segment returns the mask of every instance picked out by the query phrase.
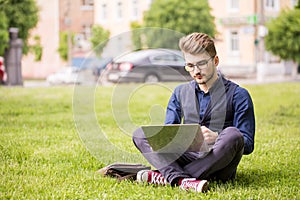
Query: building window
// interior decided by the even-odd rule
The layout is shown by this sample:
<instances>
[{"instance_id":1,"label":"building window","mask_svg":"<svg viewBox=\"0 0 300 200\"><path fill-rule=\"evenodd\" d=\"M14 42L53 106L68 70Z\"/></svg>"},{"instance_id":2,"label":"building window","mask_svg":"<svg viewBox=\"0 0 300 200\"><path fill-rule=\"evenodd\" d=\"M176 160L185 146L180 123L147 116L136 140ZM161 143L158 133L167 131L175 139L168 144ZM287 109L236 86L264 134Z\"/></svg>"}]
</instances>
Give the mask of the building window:
<instances>
[{"instance_id":1,"label":"building window","mask_svg":"<svg viewBox=\"0 0 300 200\"><path fill-rule=\"evenodd\" d=\"M94 2L93 0L82 0L81 10L93 10Z\"/></svg>"},{"instance_id":2,"label":"building window","mask_svg":"<svg viewBox=\"0 0 300 200\"><path fill-rule=\"evenodd\" d=\"M108 5L104 4L102 6L102 14L101 12L102 16L102 19L105 20L107 19L107 6Z\"/></svg>"},{"instance_id":3,"label":"building window","mask_svg":"<svg viewBox=\"0 0 300 200\"><path fill-rule=\"evenodd\" d=\"M279 0L265 0L265 9L271 11L279 11Z\"/></svg>"},{"instance_id":4,"label":"building window","mask_svg":"<svg viewBox=\"0 0 300 200\"><path fill-rule=\"evenodd\" d=\"M237 31L231 31L230 34L230 42L229 46L231 54L232 53L238 53L240 49L239 46L239 36Z\"/></svg>"},{"instance_id":5,"label":"building window","mask_svg":"<svg viewBox=\"0 0 300 200\"><path fill-rule=\"evenodd\" d=\"M267 8L274 8L275 6L275 1L273 0L266 0L265 5Z\"/></svg>"},{"instance_id":6,"label":"building window","mask_svg":"<svg viewBox=\"0 0 300 200\"><path fill-rule=\"evenodd\" d=\"M138 18L139 13L138 10L139 12L138 5L138 0L132 0L132 18L133 20L137 20Z\"/></svg>"},{"instance_id":7,"label":"building window","mask_svg":"<svg viewBox=\"0 0 300 200\"><path fill-rule=\"evenodd\" d=\"M82 26L82 32L84 36L84 39L88 39L92 36L91 35L92 30L91 32L92 26L93 25L85 24L83 25Z\"/></svg>"},{"instance_id":8,"label":"building window","mask_svg":"<svg viewBox=\"0 0 300 200\"><path fill-rule=\"evenodd\" d=\"M94 4L94 0L82 0L82 5L85 6L93 6Z\"/></svg>"},{"instance_id":9,"label":"building window","mask_svg":"<svg viewBox=\"0 0 300 200\"><path fill-rule=\"evenodd\" d=\"M123 15L122 10L122 3L120 2L117 3L117 9L116 10L117 14L116 12L117 16L117 19L122 19Z\"/></svg>"},{"instance_id":10,"label":"building window","mask_svg":"<svg viewBox=\"0 0 300 200\"><path fill-rule=\"evenodd\" d=\"M148 7L152 4L153 0L146 0L147 5Z\"/></svg>"},{"instance_id":11,"label":"building window","mask_svg":"<svg viewBox=\"0 0 300 200\"><path fill-rule=\"evenodd\" d=\"M291 0L291 7L293 8L298 4L298 0Z\"/></svg>"},{"instance_id":12,"label":"building window","mask_svg":"<svg viewBox=\"0 0 300 200\"><path fill-rule=\"evenodd\" d=\"M228 4L228 11L231 12L238 12L239 10L239 0L227 0Z\"/></svg>"}]
</instances>

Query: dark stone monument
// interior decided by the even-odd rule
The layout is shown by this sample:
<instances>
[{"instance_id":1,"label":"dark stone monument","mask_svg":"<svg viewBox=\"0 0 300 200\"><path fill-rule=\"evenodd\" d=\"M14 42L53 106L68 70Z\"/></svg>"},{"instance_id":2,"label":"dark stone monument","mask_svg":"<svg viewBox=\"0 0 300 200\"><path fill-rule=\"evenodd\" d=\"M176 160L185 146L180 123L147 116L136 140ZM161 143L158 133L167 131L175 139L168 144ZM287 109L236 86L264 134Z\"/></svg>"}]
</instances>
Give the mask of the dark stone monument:
<instances>
[{"instance_id":1,"label":"dark stone monument","mask_svg":"<svg viewBox=\"0 0 300 200\"><path fill-rule=\"evenodd\" d=\"M23 85L22 74L21 67L22 51L23 43L22 39L18 38L18 28L10 28L9 31L10 40L8 49L6 49L5 54L5 67L7 75L7 85Z\"/></svg>"}]
</instances>

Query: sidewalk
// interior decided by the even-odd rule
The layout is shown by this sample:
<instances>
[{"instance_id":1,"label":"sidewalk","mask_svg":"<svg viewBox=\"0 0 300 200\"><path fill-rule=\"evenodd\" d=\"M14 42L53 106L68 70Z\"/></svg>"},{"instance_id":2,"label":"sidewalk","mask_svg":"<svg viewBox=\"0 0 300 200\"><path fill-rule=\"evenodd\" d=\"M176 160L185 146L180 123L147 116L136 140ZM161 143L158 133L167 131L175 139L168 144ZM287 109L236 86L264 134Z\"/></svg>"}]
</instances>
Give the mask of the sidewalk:
<instances>
[{"instance_id":1,"label":"sidewalk","mask_svg":"<svg viewBox=\"0 0 300 200\"><path fill-rule=\"evenodd\" d=\"M255 78L228 78L232 81L238 84L243 85L262 84L274 83L293 82L300 82L300 76L299 74L296 78L286 77L270 77L266 78L263 80L258 80ZM24 80L23 86L27 88L34 87L50 87L53 85L51 85L44 80ZM60 85L63 86L73 86L73 84L69 85ZM106 85L105 83L104 85Z\"/></svg>"},{"instance_id":2,"label":"sidewalk","mask_svg":"<svg viewBox=\"0 0 300 200\"><path fill-rule=\"evenodd\" d=\"M255 76L255 78L233 78L229 80L236 82L235 83L243 85L260 84L276 83L293 82L300 82L300 75L298 75L294 78L290 77L267 77L262 80L258 80Z\"/></svg>"},{"instance_id":3,"label":"sidewalk","mask_svg":"<svg viewBox=\"0 0 300 200\"><path fill-rule=\"evenodd\" d=\"M44 80L24 80L23 82L23 86L26 87L47 87L51 86L49 83Z\"/></svg>"}]
</instances>

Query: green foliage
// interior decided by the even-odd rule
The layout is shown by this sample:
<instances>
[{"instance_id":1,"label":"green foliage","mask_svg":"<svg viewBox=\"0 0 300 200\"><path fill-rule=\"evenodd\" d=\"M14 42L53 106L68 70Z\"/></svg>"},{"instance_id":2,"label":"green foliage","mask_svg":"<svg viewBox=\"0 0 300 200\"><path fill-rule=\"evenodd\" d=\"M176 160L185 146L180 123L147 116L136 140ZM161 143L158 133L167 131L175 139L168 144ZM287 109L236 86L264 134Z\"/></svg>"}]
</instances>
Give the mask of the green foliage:
<instances>
[{"instance_id":1,"label":"green foliage","mask_svg":"<svg viewBox=\"0 0 300 200\"><path fill-rule=\"evenodd\" d=\"M143 48L143 44L142 39L140 36L141 35L140 31L139 31L142 26L142 25L137 22L133 22L131 23L132 37L132 41L133 45L136 50L141 49Z\"/></svg>"},{"instance_id":2,"label":"green foliage","mask_svg":"<svg viewBox=\"0 0 300 200\"><path fill-rule=\"evenodd\" d=\"M184 36L185 35L181 33L170 29L155 27L148 27L150 28L135 29L134 32L137 32L136 35L141 35L139 36L141 39L142 43L142 47L153 48L162 48L179 49L178 42L180 38Z\"/></svg>"},{"instance_id":3,"label":"green foliage","mask_svg":"<svg viewBox=\"0 0 300 200\"><path fill-rule=\"evenodd\" d=\"M8 46L9 38L9 34L7 30L8 30L7 18L4 12L1 9L0 14L0 55L3 55L4 53L5 48L9 47Z\"/></svg>"},{"instance_id":4,"label":"green foliage","mask_svg":"<svg viewBox=\"0 0 300 200\"><path fill-rule=\"evenodd\" d=\"M33 39L35 43L35 44L29 46L30 50L29 48L30 52L32 52L35 56L35 61L41 61L42 56L43 52L43 48L41 44L41 41L40 36L36 35L35 35Z\"/></svg>"},{"instance_id":5,"label":"green foliage","mask_svg":"<svg viewBox=\"0 0 300 200\"><path fill-rule=\"evenodd\" d=\"M267 25L268 30L268 34L265 38L266 49L270 51L274 54L285 60L292 60L296 62L300 63L300 59L299 55L300 51L300 9L294 9L292 10L283 10L278 17L270 21Z\"/></svg>"},{"instance_id":6,"label":"green foliage","mask_svg":"<svg viewBox=\"0 0 300 200\"><path fill-rule=\"evenodd\" d=\"M298 0L298 2L296 6L295 7L296 9L300 9L300 1Z\"/></svg>"},{"instance_id":7,"label":"green foliage","mask_svg":"<svg viewBox=\"0 0 300 200\"><path fill-rule=\"evenodd\" d=\"M69 49L68 42L69 32L67 31L63 32L60 32L60 41L58 51L60 56L62 60L67 61L68 59L68 53ZM71 45L74 45L74 33L70 33L71 41Z\"/></svg>"},{"instance_id":8,"label":"green foliage","mask_svg":"<svg viewBox=\"0 0 300 200\"><path fill-rule=\"evenodd\" d=\"M96 54L96 55L100 57L103 51L103 50L107 43L110 35L110 32L99 25L94 25L92 28L92 38L91 36L90 40L92 44L93 49Z\"/></svg>"},{"instance_id":9,"label":"green foliage","mask_svg":"<svg viewBox=\"0 0 300 200\"><path fill-rule=\"evenodd\" d=\"M203 1L187 0L184 1L180 0L155 0L152 4L150 10L146 12L145 17L145 27L160 27L174 30L184 34L188 34L192 32L203 32L213 37L215 35L216 31L214 23L214 17L210 13L210 8L207 1Z\"/></svg>"},{"instance_id":10,"label":"green foliage","mask_svg":"<svg viewBox=\"0 0 300 200\"><path fill-rule=\"evenodd\" d=\"M19 29L18 37L22 39L24 44L23 49L23 54L27 54L29 49L28 42L29 35L29 31L37 25L38 19L38 8L35 0L0 0L0 3L1 9L0 9L4 14L6 16L6 20L4 20L3 20L5 17L2 18L1 13L0 24L1 24L5 21L6 23L6 26L0 25L0 32L6 31L11 27L15 27ZM6 34L2 34L0 33L0 41L4 41L3 42L7 41L7 36ZM0 52L0 55L3 55L3 52Z\"/></svg>"},{"instance_id":11,"label":"green foliage","mask_svg":"<svg viewBox=\"0 0 300 200\"><path fill-rule=\"evenodd\" d=\"M280 84L256 85L246 86L253 98L257 124L256 128L255 149L253 153L243 157L238 168L236 180L225 184L221 183L211 182L209 192L205 194L181 191L176 187L154 187L127 181L119 183L115 179L96 176L95 171L107 164L102 160L108 160L111 154L105 154L106 158L95 159L89 152L76 131L78 124L74 124L74 120L72 103L73 99L73 87L20 88L0 87L1 98L0 105L0 136L0 199L139 199L235 199L300 199L299 189L300 135L299 125L300 121L300 83L282 83ZM115 86L98 86L95 91L95 113L91 113L91 116L97 116L100 126L114 142L123 147L124 145L137 151L132 142L129 135L124 135L115 121L111 108L111 99ZM141 85L125 84L121 88L135 87L141 90L136 90L128 103L133 122L138 125L149 123L149 108L154 105L166 105L170 94L164 89L157 89L158 85L150 85L140 88ZM163 87L174 88L177 84L163 84ZM125 99L119 98L120 103ZM120 157L120 162L124 158Z\"/></svg>"},{"instance_id":12,"label":"green foliage","mask_svg":"<svg viewBox=\"0 0 300 200\"><path fill-rule=\"evenodd\" d=\"M178 48L178 39L184 35L194 32L202 32L206 33L211 36L214 37L216 33L216 28L214 22L214 17L210 13L210 8L207 1L184 0L154 0L149 10L145 14L143 27L154 27L168 29L170 30L168 33L164 34L163 30L155 29L151 30L147 29L144 34L146 38L146 42L147 46L151 47ZM173 35L169 35L171 30L174 30Z\"/></svg>"}]
</instances>

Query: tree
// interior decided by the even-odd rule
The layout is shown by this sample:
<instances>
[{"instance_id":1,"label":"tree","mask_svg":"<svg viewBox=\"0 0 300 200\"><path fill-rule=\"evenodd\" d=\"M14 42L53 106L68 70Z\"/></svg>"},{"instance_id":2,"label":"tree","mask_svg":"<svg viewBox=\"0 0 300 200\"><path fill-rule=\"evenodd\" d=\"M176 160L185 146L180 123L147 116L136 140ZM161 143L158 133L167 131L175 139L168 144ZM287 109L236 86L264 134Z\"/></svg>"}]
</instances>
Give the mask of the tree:
<instances>
[{"instance_id":1,"label":"tree","mask_svg":"<svg viewBox=\"0 0 300 200\"><path fill-rule=\"evenodd\" d=\"M0 51L0 55L4 55L4 49L8 47L9 35L8 28L15 27L19 29L18 37L22 39L24 44L23 49L24 54L28 53L29 48L28 41L29 36L29 31L37 25L38 19L38 8L35 0L0 0L0 38L1 44Z\"/></svg>"},{"instance_id":2,"label":"tree","mask_svg":"<svg viewBox=\"0 0 300 200\"><path fill-rule=\"evenodd\" d=\"M92 28L92 38L91 36L90 40L92 44L93 49L96 54L96 55L100 57L103 51L103 50L107 43L110 35L110 32L107 30L106 30L99 25L94 25Z\"/></svg>"},{"instance_id":3,"label":"tree","mask_svg":"<svg viewBox=\"0 0 300 200\"><path fill-rule=\"evenodd\" d=\"M267 50L272 52L273 54L278 56L284 60L292 60L296 62L300 63L300 28L299 30L300 24L300 9L296 7L296 9L290 10L283 10L277 18L273 19L268 23L267 22L268 33L265 39L265 45Z\"/></svg>"},{"instance_id":4,"label":"tree","mask_svg":"<svg viewBox=\"0 0 300 200\"><path fill-rule=\"evenodd\" d=\"M143 44L142 41L140 37L142 33L140 31L142 27L142 25L135 21L136 22L132 22L130 26L131 26L132 34L132 41L134 46L136 50L141 49L143 48Z\"/></svg>"},{"instance_id":5,"label":"tree","mask_svg":"<svg viewBox=\"0 0 300 200\"><path fill-rule=\"evenodd\" d=\"M296 6L295 7L296 9L300 9L300 0L298 0L298 2Z\"/></svg>"},{"instance_id":6,"label":"tree","mask_svg":"<svg viewBox=\"0 0 300 200\"><path fill-rule=\"evenodd\" d=\"M8 25L6 16L4 12L2 11L0 11L0 42L1 40L0 45L0 55L4 55L3 54L5 50L8 46L9 38L8 29Z\"/></svg>"},{"instance_id":7,"label":"tree","mask_svg":"<svg viewBox=\"0 0 300 200\"><path fill-rule=\"evenodd\" d=\"M154 0L149 10L145 13L144 18L144 22L143 27L156 27L156 29L147 29L144 34L146 35L146 40L147 46L152 47L178 48L178 39L184 35L194 32L203 32L213 37L215 36L216 32L216 28L214 22L214 17L210 13L210 8L207 1L183 0ZM171 31L173 32L170 38ZM166 29L170 30L165 32ZM158 28L165 28L161 29Z\"/></svg>"},{"instance_id":8,"label":"tree","mask_svg":"<svg viewBox=\"0 0 300 200\"><path fill-rule=\"evenodd\" d=\"M35 35L33 38L33 39L35 43L35 44L30 46L29 49L29 51L33 53L35 55L35 59L33 60L37 61L40 61L42 57L43 53L43 48L41 44L41 39L39 35Z\"/></svg>"},{"instance_id":9,"label":"tree","mask_svg":"<svg viewBox=\"0 0 300 200\"><path fill-rule=\"evenodd\" d=\"M69 57L69 46L68 42L69 32L67 31L63 32L60 32L60 39L58 51L60 56L62 60L67 61L69 60L68 55ZM71 44L73 47L74 43L74 33L70 33Z\"/></svg>"}]
</instances>

